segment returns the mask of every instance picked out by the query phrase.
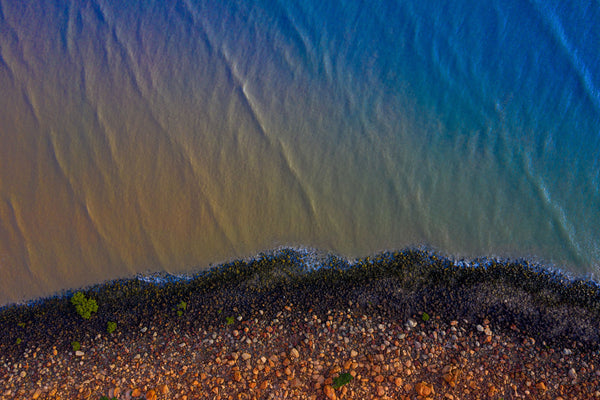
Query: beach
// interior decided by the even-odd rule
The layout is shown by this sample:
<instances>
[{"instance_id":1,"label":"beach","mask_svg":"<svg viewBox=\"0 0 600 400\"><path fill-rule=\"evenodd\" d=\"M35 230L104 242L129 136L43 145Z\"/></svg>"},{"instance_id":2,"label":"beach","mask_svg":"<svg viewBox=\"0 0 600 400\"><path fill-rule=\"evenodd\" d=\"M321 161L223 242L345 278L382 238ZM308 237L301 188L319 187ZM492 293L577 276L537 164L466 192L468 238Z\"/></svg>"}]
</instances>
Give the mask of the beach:
<instances>
[{"instance_id":1,"label":"beach","mask_svg":"<svg viewBox=\"0 0 600 400\"><path fill-rule=\"evenodd\" d=\"M87 298L96 300L99 309L88 320L79 316L70 300L73 292L25 305L0 309L0 399L134 399L338 399L518 399L600 399L599 290L591 282L567 280L560 275L542 271L523 263L491 260L466 267L428 252L412 249L359 260L352 265L332 255L320 269L307 271L300 268L298 251L286 249L249 260L234 261L187 280L138 278L108 282L82 290ZM117 327L109 334L108 321Z\"/></svg>"}]
</instances>

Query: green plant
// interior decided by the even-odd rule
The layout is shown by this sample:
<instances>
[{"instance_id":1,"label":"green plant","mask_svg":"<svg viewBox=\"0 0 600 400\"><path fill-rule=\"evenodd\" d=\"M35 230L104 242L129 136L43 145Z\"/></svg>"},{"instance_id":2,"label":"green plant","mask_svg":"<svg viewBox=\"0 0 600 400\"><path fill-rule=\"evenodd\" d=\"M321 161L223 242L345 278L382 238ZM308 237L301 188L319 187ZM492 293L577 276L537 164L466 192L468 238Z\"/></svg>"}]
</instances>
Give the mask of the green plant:
<instances>
[{"instance_id":1,"label":"green plant","mask_svg":"<svg viewBox=\"0 0 600 400\"><path fill-rule=\"evenodd\" d=\"M233 324L235 319L234 318L233 316L229 316L231 317L226 317L226 323L227 325L231 325Z\"/></svg>"},{"instance_id":2,"label":"green plant","mask_svg":"<svg viewBox=\"0 0 600 400\"><path fill-rule=\"evenodd\" d=\"M27 325L23 322L19 322L17 325L22 328L23 328Z\"/></svg>"},{"instance_id":3,"label":"green plant","mask_svg":"<svg viewBox=\"0 0 600 400\"><path fill-rule=\"evenodd\" d=\"M185 301L181 301L176 307L177 313L178 316L182 316L184 311L187 309L187 304Z\"/></svg>"},{"instance_id":4,"label":"green plant","mask_svg":"<svg viewBox=\"0 0 600 400\"><path fill-rule=\"evenodd\" d=\"M19 345L22 341L22 339L21 338L17 338L16 340L16 344Z\"/></svg>"},{"instance_id":5,"label":"green plant","mask_svg":"<svg viewBox=\"0 0 600 400\"><path fill-rule=\"evenodd\" d=\"M106 396L103 396L99 399L102 400L118 400L118 398L116 397L110 398Z\"/></svg>"},{"instance_id":6,"label":"green plant","mask_svg":"<svg viewBox=\"0 0 600 400\"><path fill-rule=\"evenodd\" d=\"M116 326L117 326L116 322L110 321L107 324L107 333L111 334L116 330Z\"/></svg>"},{"instance_id":7,"label":"green plant","mask_svg":"<svg viewBox=\"0 0 600 400\"><path fill-rule=\"evenodd\" d=\"M84 319L90 319L92 313L97 312L98 306L95 300L86 298L82 292L76 292L71 299L71 304L75 305L77 313Z\"/></svg>"},{"instance_id":8,"label":"green plant","mask_svg":"<svg viewBox=\"0 0 600 400\"><path fill-rule=\"evenodd\" d=\"M428 314L424 312L422 315L422 320L425 322L427 322L430 318L429 314Z\"/></svg>"},{"instance_id":9,"label":"green plant","mask_svg":"<svg viewBox=\"0 0 600 400\"><path fill-rule=\"evenodd\" d=\"M74 341L70 344L72 345L73 351L77 351L80 350L81 346L81 345L78 341Z\"/></svg>"},{"instance_id":10,"label":"green plant","mask_svg":"<svg viewBox=\"0 0 600 400\"><path fill-rule=\"evenodd\" d=\"M333 383L332 388L336 389L350 382L354 377L349 373L342 373L337 377L333 379Z\"/></svg>"}]
</instances>

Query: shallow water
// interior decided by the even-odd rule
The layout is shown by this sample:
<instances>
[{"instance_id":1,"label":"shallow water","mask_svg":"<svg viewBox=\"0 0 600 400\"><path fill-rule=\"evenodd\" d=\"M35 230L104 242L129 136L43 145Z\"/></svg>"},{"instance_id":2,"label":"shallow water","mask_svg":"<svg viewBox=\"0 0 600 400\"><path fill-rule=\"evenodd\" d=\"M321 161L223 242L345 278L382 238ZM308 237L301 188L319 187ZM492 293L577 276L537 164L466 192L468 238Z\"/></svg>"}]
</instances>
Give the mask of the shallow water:
<instances>
[{"instance_id":1,"label":"shallow water","mask_svg":"<svg viewBox=\"0 0 600 400\"><path fill-rule=\"evenodd\" d=\"M352 257L414 245L426 245L457 257L490 256L535 258L583 277L598 273L600 254L600 57L594 44L600 43L600 6L597 2L495 1L483 5L472 0L421 3L385 1L376 7L359 1L283 3L220 1L74 1L36 1L0 1L0 305L144 271L185 272L284 245L316 248Z\"/></svg>"}]
</instances>

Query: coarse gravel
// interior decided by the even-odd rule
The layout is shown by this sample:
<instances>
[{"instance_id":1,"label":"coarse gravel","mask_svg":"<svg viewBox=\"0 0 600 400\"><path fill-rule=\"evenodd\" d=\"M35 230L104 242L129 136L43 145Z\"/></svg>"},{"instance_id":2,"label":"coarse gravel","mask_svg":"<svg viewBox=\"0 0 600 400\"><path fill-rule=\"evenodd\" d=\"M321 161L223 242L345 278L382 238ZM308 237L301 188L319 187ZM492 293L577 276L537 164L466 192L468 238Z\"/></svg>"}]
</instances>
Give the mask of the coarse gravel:
<instances>
[{"instance_id":1,"label":"coarse gravel","mask_svg":"<svg viewBox=\"0 0 600 400\"><path fill-rule=\"evenodd\" d=\"M153 283L137 279L113 281L84 290L86 296L96 299L100 309L88 320L81 319L69 302L70 293L24 306L11 306L0 310L0 399L100 399L102 395L122 399L142 398L149 399L372 399L600 399L599 295L591 283L570 281L517 262L488 263L485 268L459 268L448 260L426 251L410 250L376 256L350 264L333 256L319 271L301 272L298 251L287 249L252 260L236 261L190 280ZM108 321L117 322L113 334L106 331ZM336 388L341 376L351 380ZM80 349L74 350L72 342L80 342Z\"/></svg>"}]
</instances>

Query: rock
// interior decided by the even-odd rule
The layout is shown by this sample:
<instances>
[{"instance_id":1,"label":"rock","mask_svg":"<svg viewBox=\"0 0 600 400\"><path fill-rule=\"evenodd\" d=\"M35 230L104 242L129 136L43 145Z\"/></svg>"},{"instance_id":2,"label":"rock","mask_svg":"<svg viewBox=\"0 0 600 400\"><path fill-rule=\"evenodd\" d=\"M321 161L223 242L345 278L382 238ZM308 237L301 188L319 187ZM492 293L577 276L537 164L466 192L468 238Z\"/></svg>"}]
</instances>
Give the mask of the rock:
<instances>
[{"instance_id":1,"label":"rock","mask_svg":"<svg viewBox=\"0 0 600 400\"><path fill-rule=\"evenodd\" d=\"M411 318L409 318L407 322L408 326L411 328L413 328L417 326L417 322L413 319Z\"/></svg>"},{"instance_id":2,"label":"rock","mask_svg":"<svg viewBox=\"0 0 600 400\"><path fill-rule=\"evenodd\" d=\"M155 390L151 389L146 394L146 400L156 400L157 397L156 392Z\"/></svg>"},{"instance_id":3,"label":"rock","mask_svg":"<svg viewBox=\"0 0 600 400\"><path fill-rule=\"evenodd\" d=\"M378 375L374 378L375 382L376 382L380 383L384 381L384 377L382 375Z\"/></svg>"},{"instance_id":4,"label":"rock","mask_svg":"<svg viewBox=\"0 0 600 400\"><path fill-rule=\"evenodd\" d=\"M428 396L434 393L433 386L424 382L420 382L415 385L415 390L419 396Z\"/></svg>"},{"instance_id":5,"label":"rock","mask_svg":"<svg viewBox=\"0 0 600 400\"><path fill-rule=\"evenodd\" d=\"M163 386L162 384L159 388L160 393L164 395L169 393L169 388L165 383Z\"/></svg>"},{"instance_id":6,"label":"rock","mask_svg":"<svg viewBox=\"0 0 600 400\"><path fill-rule=\"evenodd\" d=\"M454 388L457 384L460 371L457 367L449 365L444 367L442 371L443 373L443 377L444 381Z\"/></svg>"},{"instance_id":7,"label":"rock","mask_svg":"<svg viewBox=\"0 0 600 400\"><path fill-rule=\"evenodd\" d=\"M337 397L333 388L329 385L325 385L323 391L326 397L330 400L337 400Z\"/></svg>"},{"instance_id":8,"label":"rock","mask_svg":"<svg viewBox=\"0 0 600 400\"><path fill-rule=\"evenodd\" d=\"M240 371L237 370L233 372L233 379L237 382L241 381L241 375Z\"/></svg>"},{"instance_id":9,"label":"rock","mask_svg":"<svg viewBox=\"0 0 600 400\"><path fill-rule=\"evenodd\" d=\"M297 349L296 348L292 348L290 352L290 356L294 358L299 358L299 353Z\"/></svg>"},{"instance_id":10,"label":"rock","mask_svg":"<svg viewBox=\"0 0 600 400\"><path fill-rule=\"evenodd\" d=\"M242 355L241 356L243 360L249 360L251 357L252 356L248 353L242 353Z\"/></svg>"},{"instance_id":11,"label":"rock","mask_svg":"<svg viewBox=\"0 0 600 400\"><path fill-rule=\"evenodd\" d=\"M76 356L82 357L84 354L84 352L79 350L78 349L75 353Z\"/></svg>"},{"instance_id":12,"label":"rock","mask_svg":"<svg viewBox=\"0 0 600 400\"><path fill-rule=\"evenodd\" d=\"M131 396L135 398L136 397L140 397L141 395L141 390L137 388L136 388L132 391Z\"/></svg>"},{"instance_id":13,"label":"rock","mask_svg":"<svg viewBox=\"0 0 600 400\"><path fill-rule=\"evenodd\" d=\"M403 381L401 377L396 377L394 380L394 382L397 387L401 387L403 385Z\"/></svg>"},{"instance_id":14,"label":"rock","mask_svg":"<svg viewBox=\"0 0 600 400\"><path fill-rule=\"evenodd\" d=\"M577 374L574 368L571 368L568 372L568 376L572 379L576 379L577 378Z\"/></svg>"},{"instance_id":15,"label":"rock","mask_svg":"<svg viewBox=\"0 0 600 400\"><path fill-rule=\"evenodd\" d=\"M547 390L547 388L544 382L542 381L539 382L535 385L538 390L543 391Z\"/></svg>"},{"instance_id":16,"label":"rock","mask_svg":"<svg viewBox=\"0 0 600 400\"><path fill-rule=\"evenodd\" d=\"M36 389L32 396L32 399L37 400L40 396L42 392L40 388Z\"/></svg>"},{"instance_id":17,"label":"rock","mask_svg":"<svg viewBox=\"0 0 600 400\"><path fill-rule=\"evenodd\" d=\"M377 389L377 395L381 397L385 395L385 390L382 386L378 386Z\"/></svg>"},{"instance_id":18,"label":"rock","mask_svg":"<svg viewBox=\"0 0 600 400\"><path fill-rule=\"evenodd\" d=\"M356 358L358 356L358 352L354 350L351 350L350 355L352 358Z\"/></svg>"}]
</instances>

